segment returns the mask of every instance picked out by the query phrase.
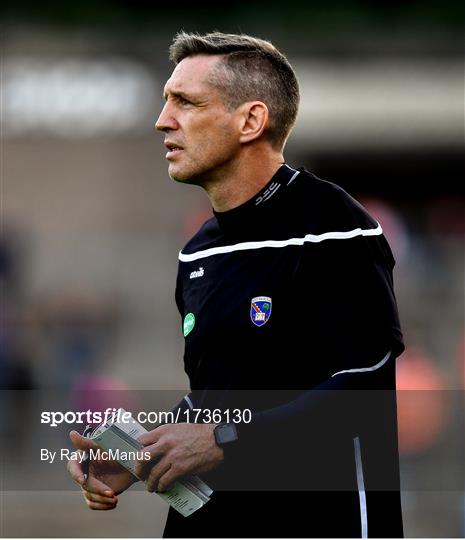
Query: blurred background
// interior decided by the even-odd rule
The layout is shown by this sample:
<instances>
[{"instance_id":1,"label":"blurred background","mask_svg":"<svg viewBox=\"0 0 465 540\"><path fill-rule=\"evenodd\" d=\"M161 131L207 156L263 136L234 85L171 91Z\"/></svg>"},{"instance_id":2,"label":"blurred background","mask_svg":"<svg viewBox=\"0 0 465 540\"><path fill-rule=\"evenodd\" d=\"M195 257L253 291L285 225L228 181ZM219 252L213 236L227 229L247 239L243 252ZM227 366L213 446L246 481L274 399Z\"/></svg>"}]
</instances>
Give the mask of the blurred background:
<instances>
[{"instance_id":1,"label":"blurred background","mask_svg":"<svg viewBox=\"0 0 465 540\"><path fill-rule=\"evenodd\" d=\"M173 296L178 252L211 212L207 198L198 188L174 184L168 177L161 136L152 129L162 105L162 88L172 68L167 57L172 36L179 30L205 32L214 30L249 33L270 40L291 58L301 84L302 102L298 123L284 153L290 166L305 166L320 177L336 182L358 198L381 223L396 256L396 290L407 349L398 362L398 393L403 511L406 537L459 537L465 535L464 460L465 358L464 289L464 106L463 2L429 0L405 2L381 1L235 2L233 6L178 1L173 6L146 0L83 0L75 2L2 1L1 143L0 338L0 435L4 441L10 436L5 418L12 415L22 427L38 420L27 408L29 391L60 389L71 394L81 389L135 390L184 390L188 386L182 363L182 336ZM89 512L76 491L26 491L2 488L2 461L0 458L0 536L161 536L167 507L160 499L135 490L122 497L117 512ZM406 398L408 390L419 390L417 399ZM20 429L13 436L27 440L26 430Z\"/></svg>"}]
</instances>

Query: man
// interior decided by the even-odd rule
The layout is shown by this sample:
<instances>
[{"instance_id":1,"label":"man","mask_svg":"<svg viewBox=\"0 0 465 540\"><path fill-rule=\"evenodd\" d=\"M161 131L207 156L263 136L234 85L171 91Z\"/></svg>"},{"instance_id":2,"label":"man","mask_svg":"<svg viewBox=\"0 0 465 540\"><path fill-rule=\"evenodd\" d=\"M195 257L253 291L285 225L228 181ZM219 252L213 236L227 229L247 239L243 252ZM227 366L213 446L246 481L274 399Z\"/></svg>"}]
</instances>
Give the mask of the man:
<instances>
[{"instance_id":1,"label":"man","mask_svg":"<svg viewBox=\"0 0 465 540\"><path fill-rule=\"evenodd\" d=\"M148 491L165 490L175 479L189 473L199 473L215 490L210 503L186 519L170 509L165 537L295 537L402 536L399 490L395 397L395 358L404 350L392 284L393 257L379 224L341 188L285 163L282 150L298 113L299 91L295 73L286 58L269 42L243 35L214 33L203 36L178 33L169 51L176 66L164 89L166 103L155 126L164 133L171 179L204 187L215 215L206 222L180 253L176 300L182 319L185 342L185 367L192 391L178 407L223 411L224 421L163 425L139 438L154 459L148 466L140 463L139 475L147 481ZM72 476L82 485L90 509L114 509L118 494L134 481L130 475L105 463L93 464L87 480L76 462L69 465ZM85 450L91 445L74 432L70 436L77 447ZM237 424L227 413L240 410Z\"/></svg>"}]
</instances>

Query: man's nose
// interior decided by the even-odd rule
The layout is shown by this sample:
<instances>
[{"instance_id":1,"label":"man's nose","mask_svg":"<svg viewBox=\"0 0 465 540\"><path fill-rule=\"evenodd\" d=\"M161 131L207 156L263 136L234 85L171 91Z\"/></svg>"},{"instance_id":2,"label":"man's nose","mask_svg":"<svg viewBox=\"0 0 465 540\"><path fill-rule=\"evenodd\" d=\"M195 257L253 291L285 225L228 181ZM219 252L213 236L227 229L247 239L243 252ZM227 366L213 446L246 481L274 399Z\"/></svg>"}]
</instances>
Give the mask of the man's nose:
<instances>
[{"instance_id":1,"label":"man's nose","mask_svg":"<svg viewBox=\"0 0 465 540\"><path fill-rule=\"evenodd\" d=\"M178 124L171 111L168 102L162 110L155 124L155 129L162 131L170 130L174 130L178 128Z\"/></svg>"}]
</instances>

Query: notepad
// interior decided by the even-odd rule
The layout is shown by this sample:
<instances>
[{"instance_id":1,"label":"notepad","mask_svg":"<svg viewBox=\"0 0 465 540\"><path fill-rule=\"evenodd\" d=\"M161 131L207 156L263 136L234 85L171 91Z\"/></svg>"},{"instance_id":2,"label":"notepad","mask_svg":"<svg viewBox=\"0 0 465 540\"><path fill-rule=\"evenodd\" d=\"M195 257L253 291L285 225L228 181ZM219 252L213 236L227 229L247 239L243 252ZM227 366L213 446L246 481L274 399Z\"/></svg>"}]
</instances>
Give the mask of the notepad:
<instances>
[{"instance_id":1,"label":"notepad","mask_svg":"<svg viewBox=\"0 0 465 540\"><path fill-rule=\"evenodd\" d=\"M136 461L140 458L144 447L136 439L141 435L148 432L144 427L137 422L123 409L119 409L115 416L117 420L108 421L96 427L88 437L108 453L110 459L115 459L136 477L140 479L135 472ZM197 476L191 475L175 481L169 490L157 494L171 506L185 517L190 515L202 507L210 500L210 496L214 491ZM123 415L128 422L118 421Z\"/></svg>"}]
</instances>

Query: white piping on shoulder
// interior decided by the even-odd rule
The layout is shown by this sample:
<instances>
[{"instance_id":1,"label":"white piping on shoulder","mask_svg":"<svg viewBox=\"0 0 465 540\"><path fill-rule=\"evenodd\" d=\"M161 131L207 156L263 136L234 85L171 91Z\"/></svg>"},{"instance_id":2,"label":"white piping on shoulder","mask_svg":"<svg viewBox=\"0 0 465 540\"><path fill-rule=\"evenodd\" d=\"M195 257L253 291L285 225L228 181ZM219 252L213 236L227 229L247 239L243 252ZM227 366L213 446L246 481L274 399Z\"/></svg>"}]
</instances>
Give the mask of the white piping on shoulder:
<instances>
[{"instance_id":1,"label":"white piping on shoulder","mask_svg":"<svg viewBox=\"0 0 465 540\"><path fill-rule=\"evenodd\" d=\"M185 395L183 399L185 400L188 405L190 410L194 409L193 408L193 404L188 394L186 395Z\"/></svg>"},{"instance_id":2,"label":"white piping on shoulder","mask_svg":"<svg viewBox=\"0 0 465 540\"><path fill-rule=\"evenodd\" d=\"M287 164L285 164L286 167L292 171L294 171L294 173L293 175L288 182L287 185L288 186L292 183L295 178L299 175L301 171L294 169Z\"/></svg>"},{"instance_id":3,"label":"white piping on shoulder","mask_svg":"<svg viewBox=\"0 0 465 540\"><path fill-rule=\"evenodd\" d=\"M300 173L300 171L296 171L292 177L290 179L287 184L288 187L293 181Z\"/></svg>"},{"instance_id":4,"label":"white piping on shoulder","mask_svg":"<svg viewBox=\"0 0 465 540\"><path fill-rule=\"evenodd\" d=\"M358 228L348 231L342 231L328 232L316 235L312 234L308 234L303 237L284 240L269 240L253 242L244 242L227 246L222 246L199 251L191 254L185 254L179 251L179 260L182 262L189 262L214 255L229 253L239 251L259 249L268 247L273 248L280 248L290 246L300 246L307 242L316 243L331 239L338 239L340 240L353 238L359 236L374 236L381 235L383 232L380 224L378 223L377 227L373 229L364 229Z\"/></svg>"},{"instance_id":5,"label":"white piping on shoulder","mask_svg":"<svg viewBox=\"0 0 465 540\"><path fill-rule=\"evenodd\" d=\"M388 351L381 361L374 365L370 367L360 368L349 369L340 371L335 373L330 376L332 377L345 373L352 373L367 372L374 371L380 368L386 363L390 356L392 351Z\"/></svg>"},{"instance_id":6,"label":"white piping on shoulder","mask_svg":"<svg viewBox=\"0 0 465 540\"><path fill-rule=\"evenodd\" d=\"M292 171L297 172L298 172L297 170L291 167L286 163L283 165L285 166Z\"/></svg>"},{"instance_id":7,"label":"white piping on shoulder","mask_svg":"<svg viewBox=\"0 0 465 540\"><path fill-rule=\"evenodd\" d=\"M355 459L357 482L358 491L359 495L360 513L361 523L361 538L368 538L368 519L367 512L366 495L364 481L363 468L361 454L360 440L358 436L353 439Z\"/></svg>"}]
</instances>

